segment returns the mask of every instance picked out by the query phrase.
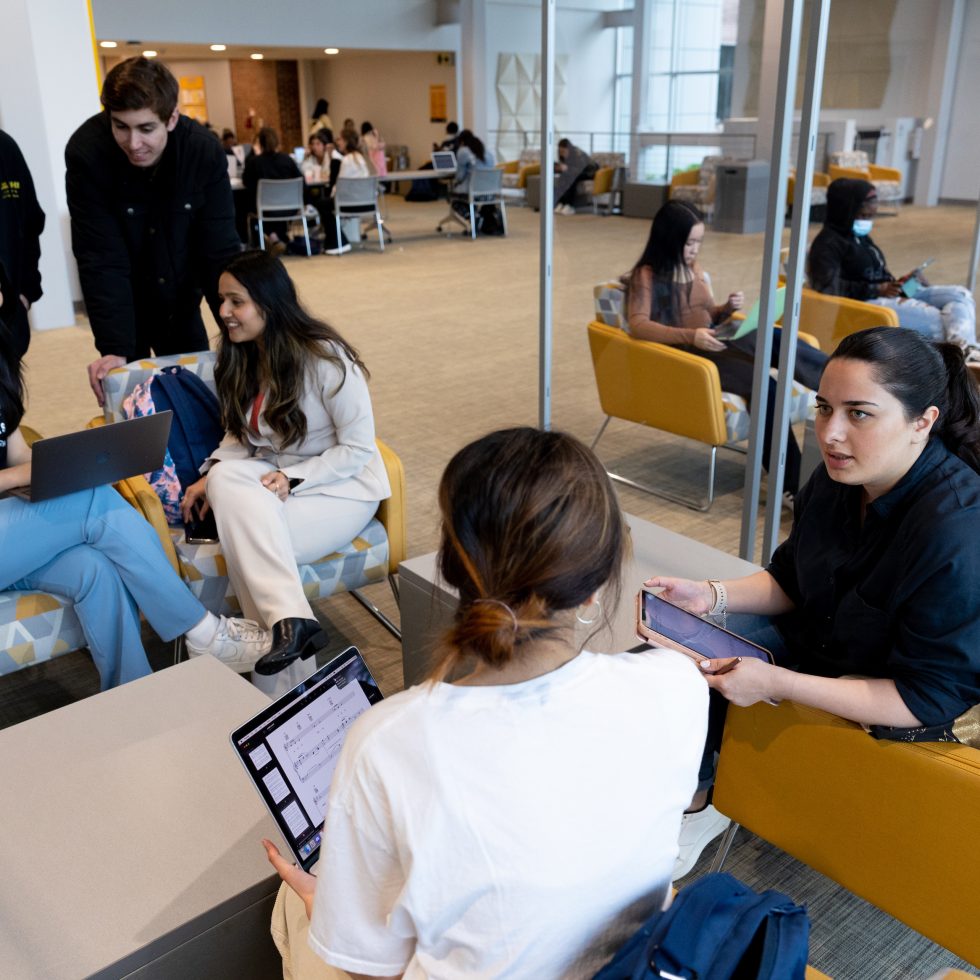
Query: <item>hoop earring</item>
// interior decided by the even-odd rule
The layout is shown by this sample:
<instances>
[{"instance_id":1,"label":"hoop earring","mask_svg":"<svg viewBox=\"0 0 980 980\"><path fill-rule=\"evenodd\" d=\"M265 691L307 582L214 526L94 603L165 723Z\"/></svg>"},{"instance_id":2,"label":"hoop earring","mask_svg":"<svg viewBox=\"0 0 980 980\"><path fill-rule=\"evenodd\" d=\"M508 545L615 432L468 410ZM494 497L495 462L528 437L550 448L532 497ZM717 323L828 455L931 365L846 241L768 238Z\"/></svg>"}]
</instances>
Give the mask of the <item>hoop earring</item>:
<instances>
[{"instance_id":1,"label":"hoop earring","mask_svg":"<svg viewBox=\"0 0 980 980\"><path fill-rule=\"evenodd\" d=\"M594 601L595 609L595 614L590 618L583 618L577 610L576 614L576 620L583 625L591 625L598 619L601 612L601 602L597 597Z\"/></svg>"}]
</instances>

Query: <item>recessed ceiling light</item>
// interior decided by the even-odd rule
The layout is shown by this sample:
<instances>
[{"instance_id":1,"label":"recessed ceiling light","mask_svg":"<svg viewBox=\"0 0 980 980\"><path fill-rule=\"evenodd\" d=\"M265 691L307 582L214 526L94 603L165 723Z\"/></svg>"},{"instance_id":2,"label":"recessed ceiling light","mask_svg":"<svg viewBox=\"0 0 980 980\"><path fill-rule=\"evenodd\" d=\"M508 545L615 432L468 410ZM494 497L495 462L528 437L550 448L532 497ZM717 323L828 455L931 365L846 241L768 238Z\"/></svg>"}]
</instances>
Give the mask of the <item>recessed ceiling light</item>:
<instances>
[{"instance_id":1,"label":"recessed ceiling light","mask_svg":"<svg viewBox=\"0 0 980 980\"><path fill-rule=\"evenodd\" d=\"M157 57L158 52L156 50L148 49L142 52L142 56L145 58L153 58Z\"/></svg>"},{"instance_id":2,"label":"recessed ceiling light","mask_svg":"<svg viewBox=\"0 0 980 980\"><path fill-rule=\"evenodd\" d=\"M264 56L262 53L253 53L249 56L253 60L263 60Z\"/></svg>"},{"instance_id":3,"label":"recessed ceiling light","mask_svg":"<svg viewBox=\"0 0 980 980\"><path fill-rule=\"evenodd\" d=\"M217 52L221 52L226 50L226 44L210 44L210 50Z\"/></svg>"},{"instance_id":4,"label":"recessed ceiling light","mask_svg":"<svg viewBox=\"0 0 980 980\"><path fill-rule=\"evenodd\" d=\"M100 47L109 49L116 48L118 45L116 41L111 41L107 40L100 42Z\"/></svg>"},{"instance_id":5,"label":"recessed ceiling light","mask_svg":"<svg viewBox=\"0 0 980 980\"><path fill-rule=\"evenodd\" d=\"M324 53L328 55L335 55L339 54L339 49L335 47L328 47L324 49Z\"/></svg>"}]
</instances>

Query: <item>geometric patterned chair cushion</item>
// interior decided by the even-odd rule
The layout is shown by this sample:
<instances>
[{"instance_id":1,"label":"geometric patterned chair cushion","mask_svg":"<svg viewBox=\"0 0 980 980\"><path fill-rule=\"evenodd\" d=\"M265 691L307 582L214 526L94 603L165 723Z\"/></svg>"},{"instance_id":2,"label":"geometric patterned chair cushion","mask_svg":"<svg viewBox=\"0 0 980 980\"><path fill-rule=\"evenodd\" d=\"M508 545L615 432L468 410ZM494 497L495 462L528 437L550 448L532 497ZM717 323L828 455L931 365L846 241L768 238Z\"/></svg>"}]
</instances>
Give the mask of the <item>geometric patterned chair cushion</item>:
<instances>
[{"instance_id":1,"label":"geometric patterned chair cushion","mask_svg":"<svg viewBox=\"0 0 980 980\"><path fill-rule=\"evenodd\" d=\"M879 201L884 202L893 202L902 200L902 186L900 181L889 179L883 179L883 174L878 178L872 177L871 165L866 151L861 150L833 151L829 156L830 164L837 167L857 169L866 171L866 178L874 185Z\"/></svg>"},{"instance_id":2,"label":"geometric patterned chair cushion","mask_svg":"<svg viewBox=\"0 0 980 980\"><path fill-rule=\"evenodd\" d=\"M625 304L626 290L620 280L611 280L594 286L595 318L609 326L617 327L628 333L628 324L625 317ZM721 395L724 411L727 439L728 443L736 444L748 440L751 421L747 403L741 396L723 391ZM794 381L791 387L791 423L804 422L815 416L816 393ZM771 369L771 376L776 377L776 369Z\"/></svg>"},{"instance_id":3,"label":"geometric patterned chair cushion","mask_svg":"<svg viewBox=\"0 0 980 980\"><path fill-rule=\"evenodd\" d=\"M685 201L695 205L707 213L713 209L715 190L716 170L718 166L724 162L731 162L732 158L721 155L709 155L704 157L700 166L697 184L683 184L671 186L670 198Z\"/></svg>"},{"instance_id":4,"label":"geometric patterned chair cushion","mask_svg":"<svg viewBox=\"0 0 980 980\"><path fill-rule=\"evenodd\" d=\"M0 675L11 673L21 669L85 647L86 641L72 603L69 599L55 595L36 591L0 591Z\"/></svg>"},{"instance_id":5,"label":"geometric patterned chair cushion","mask_svg":"<svg viewBox=\"0 0 980 980\"><path fill-rule=\"evenodd\" d=\"M368 584L383 581L387 574L389 543L384 527L375 517L359 536L339 550L312 563L298 565L298 572L307 598L311 603L339 592L360 588ZM182 526L169 529L181 568L182 577L194 595L213 613L226 615L241 615L240 605L232 590L220 544L187 544Z\"/></svg>"}]
</instances>

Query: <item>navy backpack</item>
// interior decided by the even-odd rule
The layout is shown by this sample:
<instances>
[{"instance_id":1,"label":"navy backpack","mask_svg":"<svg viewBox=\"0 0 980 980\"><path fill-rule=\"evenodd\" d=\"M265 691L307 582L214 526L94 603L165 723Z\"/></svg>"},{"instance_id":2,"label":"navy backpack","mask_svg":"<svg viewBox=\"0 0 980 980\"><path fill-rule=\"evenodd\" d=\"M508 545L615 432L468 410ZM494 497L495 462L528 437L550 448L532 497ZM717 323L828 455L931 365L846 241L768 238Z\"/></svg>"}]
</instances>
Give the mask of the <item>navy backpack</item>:
<instances>
[{"instance_id":1,"label":"navy backpack","mask_svg":"<svg viewBox=\"0 0 980 980\"><path fill-rule=\"evenodd\" d=\"M169 525L181 524L180 505L184 489L200 477L199 468L219 444L224 434L217 398L204 382L191 371L179 366L162 368L147 381L136 386L122 404L122 414L128 418L171 410L173 417L165 458L161 467L146 477L161 500Z\"/></svg>"},{"instance_id":2,"label":"navy backpack","mask_svg":"<svg viewBox=\"0 0 980 980\"><path fill-rule=\"evenodd\" d=\"M713 872L681 890L668 910L656 912L624 945L609 964L594 976L594 980L649 980L668 977L683 980L804 980L808 954L809 921L806 910L778 891L768 890L759 894L730 875Z\"/></svg>"}]
</instances>

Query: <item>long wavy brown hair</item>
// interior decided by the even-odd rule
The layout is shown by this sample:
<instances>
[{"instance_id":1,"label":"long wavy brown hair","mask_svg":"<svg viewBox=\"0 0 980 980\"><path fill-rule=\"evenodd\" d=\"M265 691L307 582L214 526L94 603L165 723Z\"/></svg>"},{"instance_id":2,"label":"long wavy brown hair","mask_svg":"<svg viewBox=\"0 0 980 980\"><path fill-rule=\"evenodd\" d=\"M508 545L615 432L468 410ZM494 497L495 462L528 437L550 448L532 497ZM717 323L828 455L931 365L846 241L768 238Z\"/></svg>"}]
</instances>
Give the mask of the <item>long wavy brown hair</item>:
<instances>
[{"instance_id":1,"label":"long wavy brown hair","mask_svg":"<svg viewBox=\"0 0 980 980\"><path fill-rule=\"evenodd\" d=\"M266 318L261 345L255 342L234 343L229 340L227 328L222 321L215 374L223 425L227 431L243 442L246 438L248 409L261 388L265 389L263 414L267 423L280 439L283 447L301 442L307 434L307 420L299 405L303 390L304 375L316 359L325 359L337 364L343 376L338 392L345 382L347 366L339 351L368 378L369 373L356 350L330 325L311 316L299 303L294 285L282 263L264 251L252 250L236 255L223 270L238 281Z\"/></svg>"}]
</instances>

